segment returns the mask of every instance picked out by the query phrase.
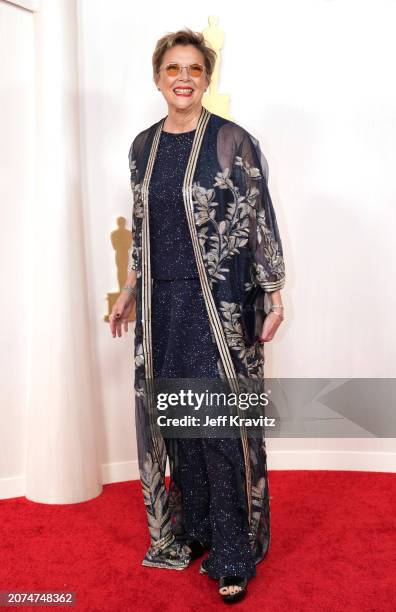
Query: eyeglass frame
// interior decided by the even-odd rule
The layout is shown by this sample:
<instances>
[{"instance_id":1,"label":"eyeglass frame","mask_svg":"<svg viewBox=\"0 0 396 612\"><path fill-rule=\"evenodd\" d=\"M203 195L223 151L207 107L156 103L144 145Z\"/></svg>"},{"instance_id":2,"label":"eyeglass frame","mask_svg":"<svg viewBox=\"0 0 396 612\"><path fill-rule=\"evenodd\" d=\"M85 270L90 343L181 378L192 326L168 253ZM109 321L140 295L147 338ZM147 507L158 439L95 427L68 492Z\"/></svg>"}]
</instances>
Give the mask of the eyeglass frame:
<instances>
[{"instance_id":1,"label":"eyeglass frame","mask_svg":"<svg viewBox=\"0 0 396 612\"><path fill-rule=\"evenodd\" d=\"M198 65L202 67L203 68L203 72L200 76L204 75L202 74L207 74L206 67L200 63L198 62L193 62L192 64L186 65L182 65L177 62L169 62L161 65L158 70L157 73L159 73L162 68L170 65L175 64L179 66L179 77L182 73L182 68L187 68L188 75L192 78L201 78L199 77L192 77L190 73L190 66L194 65Z\"/></svg>"}]
</instances>

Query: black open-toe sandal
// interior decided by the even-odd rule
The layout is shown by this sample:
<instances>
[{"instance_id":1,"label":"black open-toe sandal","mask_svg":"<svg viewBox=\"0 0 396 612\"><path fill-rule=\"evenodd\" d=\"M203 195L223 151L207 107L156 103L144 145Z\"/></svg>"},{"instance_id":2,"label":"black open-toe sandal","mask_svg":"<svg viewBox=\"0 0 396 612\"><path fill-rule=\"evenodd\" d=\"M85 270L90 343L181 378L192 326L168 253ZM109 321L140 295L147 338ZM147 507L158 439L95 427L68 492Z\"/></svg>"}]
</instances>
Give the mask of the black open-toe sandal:
<instances>
[{"instance_id":1,"label":"black open-toe sandal","mask_svg":"<svg viewBox=\"0 0 396 612\"><path fill-rule=\"evenodd\" d=\"M243 577L233 576L227 576L219 578L219 593L225 603L234 603L240 601L246 596L247 590L248 579ZM237 591L233 593L229 593L229 586L239 587Z\"/></svg>"}]
</instances>

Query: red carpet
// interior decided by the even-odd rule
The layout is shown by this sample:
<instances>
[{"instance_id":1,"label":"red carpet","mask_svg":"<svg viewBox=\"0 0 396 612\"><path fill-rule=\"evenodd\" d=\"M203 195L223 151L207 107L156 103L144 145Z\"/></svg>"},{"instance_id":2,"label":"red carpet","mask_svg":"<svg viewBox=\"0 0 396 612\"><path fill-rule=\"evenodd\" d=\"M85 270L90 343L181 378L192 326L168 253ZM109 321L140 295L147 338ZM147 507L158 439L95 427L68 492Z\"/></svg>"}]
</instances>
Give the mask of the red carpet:
<instances>
[{"instance_id":1,"label":"red carpet","mask_svg":"<svg viewBox=\"0 0 396 612\"><path fill-rule=\"evenodd\" d=\"M233 607L239 610L279 611L382 612L396 611L396 478L394 474L352 472L270 471L272 539L267 559L257 566L257 576L250 582L247 599ZM216 590L217 583L198 573L199 560L183 572L146 568L140 565L148 544L144 510L139 482L105 485L102 495L92 501L71 505L50 505L33 503L23 498L0 500L1 540L0 590L73 591L77 592L77 606L44 609L91 611L158 611L163 612L230 609L221 602ZM4 609L43 610L42 605Z\"/></svg>"}]
</instances>

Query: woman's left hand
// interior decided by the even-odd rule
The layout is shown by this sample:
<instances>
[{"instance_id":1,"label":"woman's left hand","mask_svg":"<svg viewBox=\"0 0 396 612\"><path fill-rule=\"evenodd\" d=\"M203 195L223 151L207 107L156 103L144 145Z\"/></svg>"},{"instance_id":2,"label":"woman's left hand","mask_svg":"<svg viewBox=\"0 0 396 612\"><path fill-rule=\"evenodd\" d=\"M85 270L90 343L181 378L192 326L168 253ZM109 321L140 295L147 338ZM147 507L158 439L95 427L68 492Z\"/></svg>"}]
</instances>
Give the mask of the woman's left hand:
<instances>
[{"instance_id":1,"label":"woman's left hand","mask_svg":"<svg viewBox=\"0 0 396 612\"><path fill-rule=\"evenodd\" d=\"M280 315L272 311L270 311L267 315L264 321L263 328L261 334L259 338L259 342L262 343L272 340L277 330L284 318L283 314Z\"/></svg>"}]
</instances>

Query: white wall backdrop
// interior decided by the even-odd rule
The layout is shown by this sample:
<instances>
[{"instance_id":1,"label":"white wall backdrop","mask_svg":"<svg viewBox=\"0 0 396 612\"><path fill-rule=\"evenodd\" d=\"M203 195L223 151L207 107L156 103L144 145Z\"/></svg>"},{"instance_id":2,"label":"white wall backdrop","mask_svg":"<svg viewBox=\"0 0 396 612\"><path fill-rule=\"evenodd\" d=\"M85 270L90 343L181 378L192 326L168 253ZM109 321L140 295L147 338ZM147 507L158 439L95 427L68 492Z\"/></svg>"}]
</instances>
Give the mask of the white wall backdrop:
<instances>
[{"instance_id":1,"label":"white wall backdrop","mask_svg":"<svg viewBox=\"0 0 396 612\"><path fill-rule=\"evenodd\" d=\"M34 42L34 22L32 13L0 1L0 134L0 194L2 218L0 248L2 295L1 304L0 383L0 496L24 495L26 433L25 422L27 406L26 401L28 382L28 347L30 298L28 269L31 255L29 233L29 215L35 205L35 69Z\"/></svg>"},{"instance_id":2,"label":"white wall backdrop","mask_svg":"<svg viewBox=\"0 0 396 612\"><path fill-rule=\"evenodd\" d=\"M0 356L2 376L0 498L31 492L31 498L41 501L80 501L100 492L95 466L102 471L102 483L137 477L136 450L133 414L133 329L126 337L113 339L104 320L107 292L117 290L114 261L109 236L120 214L131 220L131 200L127 154L134 135L168 113L163 99L151 80L151 56L157 39L166 32L186 26L203 31L209 15L217 15L225 35L220 73L220 91L231 95L232 118L257 137L270 165L269 184L284 245L287 279L282 295L287 315L273 342L266 344L267 377L395 377L396 340L393 238L395 230L396 176L393 169L396 132L396 87L392 76L396 44L393 32L396 14L395 1L265 0L251 8L204 0L190 7L180 0L166 6L152 1L138 6L128 0L109 2L102 0L51 0L51 6L73 13L69 22L53 12L50 19L67 29L62 57L77 53L75 107L68 116L80 136L72 151L80 155L77 192L68 191L63 207L81 205L83 232L81 259L85 268L72 297L65 294L64 278L54 273L52 288L74 305L70 312L85 311L87 354L81 353L76 344L65 348L78 365L86 357L94 391L76 394L73 426L60 411L74 442L62 450L57 473L42 473L45 456L37 463L30 439L33 417L45 429L45 415L54 411L54 393L40 399L29 391L28 362L36 336L34 359L40 359L37 350L37 315L32 315L30 336L25 323L34 300L26 291L26 259L40 247L29 239L29 216L33 208L43 230L47 221L42 203L32 198L36 147L41 147L34 106L39 99L36 80L38 40L49 33L36 27L49 8L48 0L41 0L36 14L0 1L1 37L1 57L7 52L8 62L1 62L2 105L0 155L7 174L2 191L3 218L2 269L4 291ZM394 439L269 440L269 468L304 468L396 470ZM76 438L79 414L84 414L90 429L88 470L82 453L73 474L61 475L69 455L82 445ZM73 258L73 242L61 228L63 257ZM35 269L32 292L36 294L41 272ZM48 477L55 485L45 500ZM82 486L71 485L80 473ZM78 378L70 374L70 384L78 384Z\"/></svg>"}]
</instances>

